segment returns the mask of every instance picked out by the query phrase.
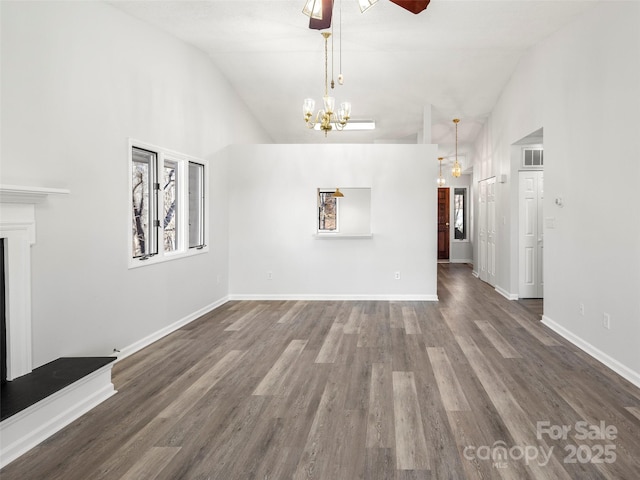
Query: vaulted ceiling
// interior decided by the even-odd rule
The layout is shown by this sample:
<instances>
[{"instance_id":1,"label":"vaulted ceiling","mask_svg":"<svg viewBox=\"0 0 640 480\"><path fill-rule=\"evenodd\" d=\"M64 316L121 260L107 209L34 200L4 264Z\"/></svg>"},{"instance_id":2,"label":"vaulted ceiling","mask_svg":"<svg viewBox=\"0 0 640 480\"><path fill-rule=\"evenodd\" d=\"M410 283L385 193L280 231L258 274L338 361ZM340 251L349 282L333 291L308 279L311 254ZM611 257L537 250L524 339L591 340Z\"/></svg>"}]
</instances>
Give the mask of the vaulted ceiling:
<instances>
[{"instance_id":1,"label":"vaulted ceiling","mask_svg":"<svg viewBox=\"0 0 640 480\"><path fill-rule=\"evenodd\" d=\"M595 1L531 0L484 1L433 0L425 11L415 15L387 0L382 0L362 14L356 0L335 0L333 24L334 78L342 71L346 82L333 91L337 103L348 99L352 104L352 119L375 119L377 129L365 132L331 132L326 139L321 132L306 129L302 114L302 100L307 97L315 98L318 106L324 91L324 41L319 32L308 28L308 18L301 13L305 0L209 0L205 1L114 1L111 5L195 46L208 54L276 143L333 143L414 142L423 127L424 105L432 105L432 142L440 144L442 156L453 152L454 136L453 118L459 117L459 143L469 144L473 142L522 56L526 51L594 5Z\"/></svg>"}]
</instances>

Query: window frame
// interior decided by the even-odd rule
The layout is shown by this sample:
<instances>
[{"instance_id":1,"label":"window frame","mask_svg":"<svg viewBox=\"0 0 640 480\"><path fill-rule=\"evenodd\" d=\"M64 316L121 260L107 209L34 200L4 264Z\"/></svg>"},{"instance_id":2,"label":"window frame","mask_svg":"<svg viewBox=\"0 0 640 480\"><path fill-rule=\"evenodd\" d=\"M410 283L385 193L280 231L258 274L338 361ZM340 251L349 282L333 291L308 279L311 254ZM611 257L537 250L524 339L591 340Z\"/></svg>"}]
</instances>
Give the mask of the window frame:
<instances>
[{"instance_id":1,"label":"window frame","mask_svg":"<svg viewBox=\"0 0 640 480\"><path fill-rule=\"evenodd\" d=\"M146 223L145 234L145 253L141 255L135 256L134 247L136 243L133 239L134 236L132 231L130 253L132 258L138 259L151 257L158 253L158 243L157 232L153 225L154 219L158 217L157 210L158 209L157 200L158 196L154 194L154 187L157 182L156 176L158 171L158 154L156 152L138 147L131 147L130 152L130 160L129 177L130 184L129 193L134 197L133 191L134 187L133 183L134 171L138 164L146 165L146 177L142 181L142 185L147 184L147 186L140 192L141 202L146 198L146 211L140 212L140 223ZM134 159L134 149L140 151L140 154L146 157L145 161ZM137 216L131 208L131 219L130 226L132 229Z\"/></svg>"},{"instance_id":2,"label":"window frame","mask_svg":"<svg viewBox=\"0 0 640 480\"><path fill-rule=\"evenodd\" d=\"M322 202L321 200L322 194L335 194L336 190L335 188L331 189L325 188L317 188L317 213L316 226L317 234L328 235L338 234L340 231L340 224L339 220L340 216L339 212L340 208L339 203L339 198L335 197L328 197L330 198L334 198L335 202L335 229L332 230L328 229L320 229L321 222Z\"/></svg>"},{"instance_id":3,"label":"window frame","mask_svg":"<svg viewBox=\"0 0 640 480\"><path fill-rule=\"evenodd\" d=\"M208 240L209 236L209 222L206 215L206 204L209 198L208 165L206 160L194 157L134 139L129 139L128 146L128 203L128 269L151 265L209 252ZM134 148L150 152L156 155L154 181L160 185L158 189L151 187L154 195L155 217L151 221L157 220L160 224L150 227L157 229L152 236L157 242L157 253L134 257L133 223L134 217L131 201L133 182ZM201 228L203 243L199 245L189 246L189 163L202 164L202 211L199 219L203 224ZM176 171L176 182L175 186L176 202L175 212L176 248L171 251L165 251L164 240L164 196L162 192L162 185L164 178L165 164L174 164Z\"/></svg>"},{"instance_id":4,"label":"window frame","mask_svg":"<svg viewBox=\"0 0 640 480\"><path fill-rule=\"evenodd\" d=\"M452 206L451 213L452 217L451 226L452 233L451 240L453 242L461 243L470 242L469 227L470 229L469 194L470 190L468 186L452 186L453 193L451 202ZM464 190L463 211L463 219L464 233L465 237L462 239L455 238L456 218L456 189Z\"/></svg>"},{"instance_id":5,"label":"window frame","mask_svg":"<svg viewBox=\"0 0 640 480\"><path fill-rule=\"evenodd\" d=\"M522 147L521 162L521 168L527 170L540 170L544 168L544 147L536 145L528 145ZM532 164L527 166L526 161L526 156L527 152L531 152L532 158ZM534 164L533 152L539 152L539 156L540 164Z\"/></svg>"}]
</instances>

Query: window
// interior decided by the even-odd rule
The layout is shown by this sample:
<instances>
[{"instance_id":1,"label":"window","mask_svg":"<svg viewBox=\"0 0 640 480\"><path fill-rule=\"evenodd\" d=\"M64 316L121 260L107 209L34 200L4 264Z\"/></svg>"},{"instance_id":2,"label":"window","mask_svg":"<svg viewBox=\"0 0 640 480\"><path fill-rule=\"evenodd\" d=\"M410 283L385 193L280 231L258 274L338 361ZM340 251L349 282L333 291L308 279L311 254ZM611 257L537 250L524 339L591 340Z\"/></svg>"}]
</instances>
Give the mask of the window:
<instances>
[{"instance_id":1,"label":"window","mask_svg":"<svg viewBox=\"0 0 640 480\"><path fill-rule=\"evenodd\" d=\"M338 226L338 199L333 196L336 190L326 190L318 189L318 232L331 233L335 233L339 231Z\"/></svg>"},{"instance_id":2,"label":"window","mask_svg":"<svg viewBox=\"0 0 640 480\"><path fill-rule=\"evenodd\" d=\"M177 247L178 233L176 227L176 209L178 201L176 194L177 190L176 184L178 173L177 162L171 161L165 161L164 166L164 175L161 194L163 197L163 216L164 250L166 252L176 251Z\"/></svg>"},{"instance_id":3,"label":"window","mask_svg":"<svg viewBox=\"0 0 640 480\"><path fill-rule=\"evenodd\" d=\"M155 237L155 229L151 227L156 216L155 196L153 192L153 187L156 182L155 176L157 161L157 155L153 152L133 147L132 152L132 184L133 206L133 257L143 257L157 254L157 243Z\"/></svg>"},{"instance_id":4,"label":"window","mask_svg":"<svg viewBox=\"0 0 640 480\"><path fill-rule=\"evenodd\" d=\"M135 141L131 141L130 149L131 211L131 252L130 263L131 267L168 260L206 251L206 226L205 218L206 182L206 165L204 161L192 159L184 155Z\"/></svg>"},{"instance_id":5,"label":"window","mask_svg":"<svg viewBox=\"0 0 640 480\"><path fill-rule=\"evenodd\" d=\"M204 235L204 165L196 162L189 162L188 168L189 170L189 190L188 194L189 210L189 248L199 248L205 244Z\"/></svg>"},{"instance_id":6,"label":"window","mask_svg":"<svg viewBox=\"0 0 640 480\"><path fill-rule=\"evenodd\" d=\"M454 236L455 240L467 240L467 188L454 188Z\"/></svg>"},{"instance_id":7,"label":"window","mask_svg":"<svg viewBox=\"0 0 640 480\"><path fill-rule=\"evenodd\" d=\"M523 149L523 167L543 167L543 148L532 148L528 147Z\"/></svg>"}]
</instances>

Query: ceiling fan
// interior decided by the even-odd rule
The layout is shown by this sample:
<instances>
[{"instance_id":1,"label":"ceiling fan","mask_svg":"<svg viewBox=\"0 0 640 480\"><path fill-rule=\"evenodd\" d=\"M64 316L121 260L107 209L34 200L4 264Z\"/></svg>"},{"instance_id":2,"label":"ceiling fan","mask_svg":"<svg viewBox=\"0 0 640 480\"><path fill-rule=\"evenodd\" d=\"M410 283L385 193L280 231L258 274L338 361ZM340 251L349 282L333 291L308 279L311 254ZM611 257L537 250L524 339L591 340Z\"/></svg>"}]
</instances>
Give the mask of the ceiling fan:
<instances>
[{"instance_id":1,"label":"ceiling fan","mask_svg":"<svg viewBox=\"0 0 640 480\"><path fill-rule=\"evenodd\" d=\"M306 0L303 10L304 14L310 17L309 28L319 30L327 29L331 26L332 14L334 0ZM419 13L426 9L431 0L389 0L393 3L415 14ZM363 13L379 1L377 0L358 0L360 11Z\"/></svg>"}]
</instances>

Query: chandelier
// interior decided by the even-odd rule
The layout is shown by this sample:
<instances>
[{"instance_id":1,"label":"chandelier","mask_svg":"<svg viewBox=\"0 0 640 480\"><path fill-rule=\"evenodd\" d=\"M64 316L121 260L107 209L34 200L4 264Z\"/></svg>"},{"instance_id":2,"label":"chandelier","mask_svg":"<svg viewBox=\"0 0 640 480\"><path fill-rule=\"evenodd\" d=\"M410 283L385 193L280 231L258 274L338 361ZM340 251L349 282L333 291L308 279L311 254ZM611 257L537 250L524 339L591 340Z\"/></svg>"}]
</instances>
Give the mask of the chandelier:
<instances>
[{"instance_id":1,"label":"chandelier","mask_svg":"<svg viewBox=\"0 0 640 480\"><path fill-rule=\"evenodd\" d=\"M442 175L442 162L444 158L445 157L438 157L439 165L439 176L437 180L437 185L438 187L442 187L445 185L446 181Z\"/></svg>"},{"instance_id":2,"label":"chandelier","mask_svg":"<svg viewBox=\"0 0 640 480\"><path fill-rule=\"evenodd\" d=\"M334 128L339 131L343 130L351 115L351 104L348 102L341 103L337 113L335 110L335 98L328 95L328 39L332 34L329 32L320 32L325 40L325 90L323 98L323 104L324 108L318 111L314 118L315 100L311 98L306 98L303 103L303 112L305 122L308 128L312 129L319 124L320 130L324 131L325 135Z\"/></svg>"},{"instance_id":3,"label":"chandelier","mask_svg":"<svg viewBox=\"0 0 640 480\"><path fill-rule=\"evenodd\" d=\"M455 161L452 169L452 173L453 177L457 178L461 176L461 167L458 161L458 124L460 120L456 118L453 121L455 125Z\"/></svg>"}]
</instances>

